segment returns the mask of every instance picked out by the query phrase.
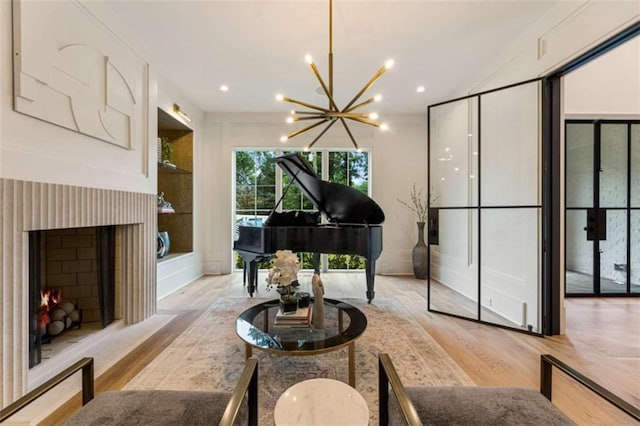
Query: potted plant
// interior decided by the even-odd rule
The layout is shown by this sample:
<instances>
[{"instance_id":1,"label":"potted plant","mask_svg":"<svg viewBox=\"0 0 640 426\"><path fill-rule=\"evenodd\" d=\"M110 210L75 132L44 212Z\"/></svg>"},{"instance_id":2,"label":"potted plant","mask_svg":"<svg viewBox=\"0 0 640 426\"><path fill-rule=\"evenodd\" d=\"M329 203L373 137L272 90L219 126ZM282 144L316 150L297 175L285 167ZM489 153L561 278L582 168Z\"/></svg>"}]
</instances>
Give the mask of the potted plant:
<instances>
[{"instance_id":1,"label":"potted plant","mask_svg":"<svg viewBox=\"0 0 640 426\"><path fill-rule=\"evenodd\" d=\"M297 274L299 270L299 264L297 256L291 250L279 250L275 253L275 257L271 261L271 268L266 279L267 285L267 291L277 286L277 290L280 295L280 307L283 314L295 313L298 306L298 299L295 288L297 287Z\"/></svg>"}]
</instances>

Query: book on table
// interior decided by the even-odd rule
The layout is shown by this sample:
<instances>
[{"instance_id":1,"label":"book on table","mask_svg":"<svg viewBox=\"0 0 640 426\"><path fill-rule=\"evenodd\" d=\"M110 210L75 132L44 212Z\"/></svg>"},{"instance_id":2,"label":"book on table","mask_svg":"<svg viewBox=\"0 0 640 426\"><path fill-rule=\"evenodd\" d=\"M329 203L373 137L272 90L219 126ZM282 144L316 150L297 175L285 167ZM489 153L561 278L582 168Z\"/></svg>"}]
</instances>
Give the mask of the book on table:
<instances>
[{"instance_id":1,"label":"book on table","mask_svg":"<svg viewBox=\"0 0 640 426\"><path fill-rule=\"evenodd\" d=\"M297 309L296 312L284 314L280 308L276 314L274 324L276 326L306 327L308 327L311 325L312 311L311 305L306 307Z\"/></svg>"}]
</instances>

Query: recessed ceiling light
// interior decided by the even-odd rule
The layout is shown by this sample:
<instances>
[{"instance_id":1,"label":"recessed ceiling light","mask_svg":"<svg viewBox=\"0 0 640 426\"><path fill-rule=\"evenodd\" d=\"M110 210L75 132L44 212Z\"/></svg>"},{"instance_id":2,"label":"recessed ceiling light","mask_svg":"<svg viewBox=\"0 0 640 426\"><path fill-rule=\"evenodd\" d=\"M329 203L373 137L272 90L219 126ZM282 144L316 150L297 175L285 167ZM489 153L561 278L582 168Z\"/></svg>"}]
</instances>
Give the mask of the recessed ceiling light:
<instances>
[{"instance_id":1,"label":"recessed ceiling light","mask_svg":"<svg viewBox=\"0 0 640 426\"><path fill-rule=\"evenodd\" d=\"M418 94L419 93L423 93L425 91L425 87L423 86L418 86L416 90Z\"/></svg>"},{"instance_id":2,"label":"recessed ceiling light","mask_svg":"<svg viewBox=\"0 0 640 426\"><path fill-rule=\"evenodd\" d=\"M224 85L221 85L220 87L220 91L225 92L227 92L229 90L228 86Z\"/></svg>"}]
</instances>

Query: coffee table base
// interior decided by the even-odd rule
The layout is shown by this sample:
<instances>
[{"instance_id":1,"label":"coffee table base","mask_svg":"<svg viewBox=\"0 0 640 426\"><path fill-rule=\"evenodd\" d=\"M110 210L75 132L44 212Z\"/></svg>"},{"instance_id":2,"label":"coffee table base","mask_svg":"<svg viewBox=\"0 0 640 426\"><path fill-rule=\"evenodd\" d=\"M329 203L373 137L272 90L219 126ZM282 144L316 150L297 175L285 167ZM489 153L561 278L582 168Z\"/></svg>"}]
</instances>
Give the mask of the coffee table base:
<instances>
[{"instance_id":1,"label":"coffee table base","mask_svg":"<svg viewBox=\"0 0 640 426\"><path fill-rule=\"evenodd\" d=\"M356 384L355 367L355 342L352 342L347 345L348 353L348 367L349 385L355 389ZM253 346L245 342L245 360L249 359L253 353ZM289 353L285 356L308 356L315 355L314 353ZM260 350L259 348L256 349Z\"/></svg>"}]
</instances>

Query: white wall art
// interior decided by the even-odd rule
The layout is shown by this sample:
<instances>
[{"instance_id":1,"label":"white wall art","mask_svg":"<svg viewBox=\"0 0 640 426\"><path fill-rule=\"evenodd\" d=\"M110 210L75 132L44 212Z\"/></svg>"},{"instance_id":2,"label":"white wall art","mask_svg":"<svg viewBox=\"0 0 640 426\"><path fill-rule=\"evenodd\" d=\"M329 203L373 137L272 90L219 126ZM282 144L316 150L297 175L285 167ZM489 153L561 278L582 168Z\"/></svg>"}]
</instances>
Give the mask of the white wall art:
<instances>
[{"instance_id":1,"label":"white wall art","mask_svg":"<svg viewBox=\"0 0 640 426\"><path fill-rule=\"evenodd\" d=\"M132 149L141 142L145 134L146 103L144 99L148 82L148 66L128 46L80 3L74 1L54 2L15 0L13 11L14 35L14 107L17 111L127 149Z\"/></svg>"}]
</instances>

